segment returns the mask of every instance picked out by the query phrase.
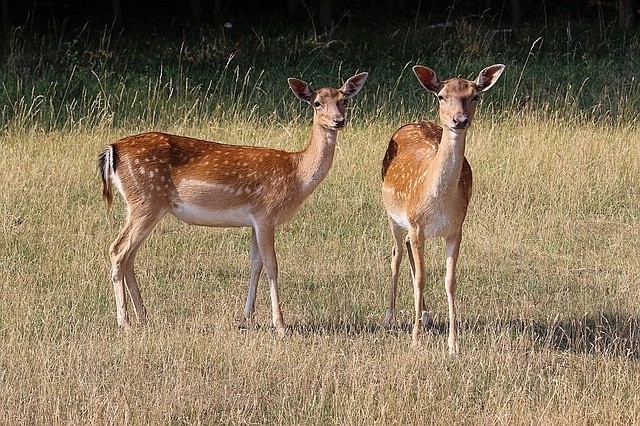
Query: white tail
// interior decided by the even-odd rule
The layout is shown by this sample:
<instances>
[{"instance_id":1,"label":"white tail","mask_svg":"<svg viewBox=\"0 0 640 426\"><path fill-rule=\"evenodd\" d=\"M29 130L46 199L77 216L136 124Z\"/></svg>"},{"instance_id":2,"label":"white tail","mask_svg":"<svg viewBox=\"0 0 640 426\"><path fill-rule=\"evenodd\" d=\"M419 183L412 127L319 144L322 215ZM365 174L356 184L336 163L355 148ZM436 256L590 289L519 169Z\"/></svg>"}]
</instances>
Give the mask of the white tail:
<instances>
[{"instance_id":1,"label":"white tail","mask_svg":"<svg viewBox=\"0 0 640 426\"><path fill-rule=\"evenodd\" d=\"M264 264L270 287L273 324L279 333L284 333L285 326L278 295L276 254L274 248L274 232L276 226L292 218L303 202L326 176L332 163L338 131L346 125L345 108L346 100L359 92L367 78L368 73L360 73L348 79L340 89L326 88L314 91L303 81L291 77L288 81L290 88L298 98L310 104L315 109L310 144L301 152L291 152L259 147L229 145L162 133L148 133L127 137L105 148L99 158L99 167L103 185L103 195L109 207L112 203L112 181L118 189L127 204L127 219L117 238L109 247L118 324L127 330L131 326L127 312L124 286L126 285L140 323L146 320L146 310L135 278L134 261L140 245L160 220L169 212L188 224L218 227L252 226L251 251L251 273L244 315L247 320L252 318L259 276Z\"/></svg>"},{"instance_id":2,"label":"white tail","mask_svg":"<svg viewBox=\"0 0 640 426\"><path fill-rule=\"evenodd\" d=\"M447 294L449 314L449 332L448 345L450 353L458 353L455 298L456 282L456 267L462 235L462 227L470 200L472 185L472 174L470 166L464 155L466 133L471 124L481 92L487 91L495 84L504 69L504 65L494 65L482 70L474 82L459 78L441 81L431 69L417 65L413 69L419 81L425 88L436 95L439 101L439 115L443 128L431 122L420 122L404 125L392 136L382 164L383 200L388 216L394 239L391 269L392 273L389 303L385 318L387 325L395 323L396 310L395 306L399 268L403 252L403 230L408 230L407 245L412 272L414 291L415 317L412 336L412 343L417 346L419 329L430 324L430 319L426 311L424 300L425 272L424 257L425 237L441 237L445 239L446 264L445 288Z\"/></svg>"}]
</instances>

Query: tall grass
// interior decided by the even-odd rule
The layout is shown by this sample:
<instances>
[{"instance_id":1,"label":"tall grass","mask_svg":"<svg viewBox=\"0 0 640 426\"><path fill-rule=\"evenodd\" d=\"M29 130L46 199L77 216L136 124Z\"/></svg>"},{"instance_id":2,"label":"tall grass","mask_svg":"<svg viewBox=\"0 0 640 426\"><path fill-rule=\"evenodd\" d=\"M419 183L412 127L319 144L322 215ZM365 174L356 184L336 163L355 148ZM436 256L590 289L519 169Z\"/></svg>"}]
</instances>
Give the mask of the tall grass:
<instances>
[{"instance_id":1,"label":"tall grass","mask_svg":"<svg viewBox=\"0 0 640 426\"><path fill-rule=\"evenodd\" d=\"M411 293L406 265L399 297L399 328L387 332L381 325L389 278L390 237L379 198L379 163L393 125L372 122L352 125L342 133L333 171L292 222L282 227L277 236L283 304L291 333L282 340L271 331L268 295L262 281L258 299L258 328L244 332L239 328L248 272L248 231L193 228L168 218L158 226L140 253L137 270L152 319L148 326L123 335L116 328L106 249L123 221L121 201L110 215L101 201L93 167L95 152L121 132L112 130L39 132L14 135L6 142L0 172L7 189L2 192L2 269L0 341L1 418L3 423L221 423L318 424L449 423L568 424L583 423L632 424L637 422L639 340L637 277L640 271L637 180L638 143L610 150L615 140L632 140L638 129L595 125L572 131L563 123L535 118L493 122L486 116L471 129L468 156L476 173L475 193L465 230L460 266L461 356L453 359L446 354L446 311L441 244L430 243L427 302L435 317L436 329L417 350L410 349ZM236 144L262 140L286 149L298 149L308 136L304 125L227 124L225 138ZM212 139L215 130L192 127L188 132Z\"/></svg>"},{"instance_id":2,"label":"tall grass","mask_svg":"<svg viewBox=\"0 0 640 426\"><path fill-rule=\"evenodd\" d=\"M524 65L535 37L503 41L507 54L485 44L498 42L496 34L472 26L439 40L478 39L478 51L469 57L448 56L424 27L391 38L387 51L374 50L359 39L325 44L306 38L265 36L252 52L229 53L232 40L202 38L151 48L142 41L127 43L116 34L86 35L26 40L27 35L15 34L12 64L4 69L0 173L0 271L0 424L23 424L626 424L640 424L640 339L638 279L640 275L640 182L636 79L626 67L634 60L614 51L593 53L580 68L578 46L559 61L537 49ZM93 164L102 146L132 132L157 129L239 144L261 144L295 151L308 141L309 113L287 90L284 78L293 74L319 84L335 84L358 69L370 71L371 79L350 106L351 123L340 135L332 172L293 219L276 233L282 298L289 334L283 340L271 331L268 294L264 279L259 286L256 329L241 329L243 300L249 275L249 231L190 227L169 217L160 223L142 249L137 262L139 281L150 312L150 324L128 333L117 331L106 251L123 221L123 206L119 198L112 213L106 212ZM402 121L434 118L432 98L424 95L406 65L414 61L433 66L444 78L459 73L470 77L492 62L507 62L507 77L484 99L469 135L467 154L474 170L474 194L465 228L459 270L459 299L462 354L454 358L447 356L442 244L429 243L427 301L437 325L416 350L410 348L412 293L406 264L399 294L398 327L387 331L381 325L387 297L391 240L380 198L380 164L389 136ZM21 44L43 46L32 58ZM517 103L528 93L529 103Z\"/></svg>"},{"instance_id":3,"label":"tall grass","mask_svg":"<svg viewBox=\"0 0 640 426\"><path fill-rule=\"evenodd\" d=\"M290 120L299 114L299 109L291 107L286 80L290 75L306 79L314 86L336 84L359 70L370 71L369 90L357 105L380 119L416 115L427 109L429 100L414 83L410 67L417 62L429 66L445 77L460 75L471 78L482 68L493 63L506 63L508 71L502 85L491 96L494 111L510 116L526 107L546 116L614 123L636 122L639 106L640 83L635 72L639 65L640 40L612 32L595 39L592 27L574 25L571 41L566 40L563 22L549 24L543 33L531 26L510 34L495 31L490 20L463 20L450 29L440 30L422 26L380 28L380 36L372 40L367 30L334 31L335 39L324 42L296 30L257 28L224 35L207 31L175 37L159 35L148 38L132 38L108 28L97 30L86 27L76 31L65 29L61 33L33 35L23 30L15 30L8 44L0 74L2 78L0 128L89 129L97 126L120 127L162 127L181 123L198 125L203 120L243 119L252 121L276 117Z\"/></svg>"}]
</instances>

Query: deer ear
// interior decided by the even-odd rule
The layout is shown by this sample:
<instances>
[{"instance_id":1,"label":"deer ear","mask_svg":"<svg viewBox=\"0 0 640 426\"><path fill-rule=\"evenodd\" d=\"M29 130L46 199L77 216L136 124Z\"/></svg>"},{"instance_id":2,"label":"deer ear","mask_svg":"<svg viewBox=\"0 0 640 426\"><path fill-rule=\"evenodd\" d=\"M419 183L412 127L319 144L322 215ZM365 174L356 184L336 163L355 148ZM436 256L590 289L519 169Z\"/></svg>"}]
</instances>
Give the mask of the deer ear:
<instances>
[{"instance_id":1,"label":"deer ear","mask_svg":"<svg viewBox=\"0 0 640 426\"><path fill-rule=\"evenodd\" d=\"M436 95L442 89L442 85L437 76L435 72L431 69L427 67L417 65L413 67L413 71L421 85L428 90Z\"/></svg>"},{"instance_id":2,"label":"deer ear","mask_svg":"<svg viewBox=\"0 0 640 426\"><path fill-rule=\"evenodd\" d=\"M301 80L294 78L289 78L288 81L289 86L296 97L305 102L310 104L313 100L314 96L314 92L312 91L307 83Z\"/></svg>"},{"instance_id":3,"label":"deer ear","mask_svg":"<svg viewBox=\"0 0 640 426\"><path fill-rule=\"evenodd\" d=\"M368 76L369 73L363 72L353 76L349 78L339 90L342 92L347 99L357 95L362 88Z\"/></svg>"},{"instance_id":4,"label":"deer ear","mask_svg":"<svg viewBox=\"0 0 640 426\"><path fill-rule=\"evenodd\" d=\"M497 64L489 67L485 68L480 72L478 76L474 82L477 86L480 91L484 92L488 90L495 84L505 68L505 65L501 64Z\"/></svg>"}]
</instances>

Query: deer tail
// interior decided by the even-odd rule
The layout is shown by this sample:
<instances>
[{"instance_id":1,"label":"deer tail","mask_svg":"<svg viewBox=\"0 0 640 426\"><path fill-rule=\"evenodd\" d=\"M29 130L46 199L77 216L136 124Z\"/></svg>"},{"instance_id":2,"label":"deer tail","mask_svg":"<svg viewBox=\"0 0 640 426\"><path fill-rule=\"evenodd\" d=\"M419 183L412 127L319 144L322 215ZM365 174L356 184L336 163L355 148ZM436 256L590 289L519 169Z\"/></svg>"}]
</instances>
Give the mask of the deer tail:
<instances>
[{"instance_id":1,"label":"deer tail","mask_svg":"<svg viewBox=\"0 0 640 426\"><path fill-rule=\"evenodd\" d=\"M117 159L115 148L113 145L107 145L98 158L98 169L102 182L102 195L107 204L107 208L110 209L113 201L112 184L112 175L115 171L116 163L116 157Z\"/></svg>"}]
</instances>

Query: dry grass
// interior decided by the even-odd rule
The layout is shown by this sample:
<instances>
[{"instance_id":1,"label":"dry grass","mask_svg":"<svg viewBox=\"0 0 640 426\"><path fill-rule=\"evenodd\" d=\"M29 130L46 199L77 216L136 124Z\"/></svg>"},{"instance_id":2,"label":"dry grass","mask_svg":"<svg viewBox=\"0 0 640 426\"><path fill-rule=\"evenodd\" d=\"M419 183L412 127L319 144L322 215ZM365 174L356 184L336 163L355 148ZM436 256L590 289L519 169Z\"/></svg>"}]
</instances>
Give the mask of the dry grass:
<instances>
[{"instance_id":1,"label":"dry grass","mask_svg":"<svg viewBox=\"0 0 640 426\"><path fill-rule=\"evenodd\" d=\"M0 266L0 424L542 424L640 424L640 327L638 313L640 305L640 182L638 129L585 124L577 132L573 123L522 118L493 123L481 116L470 133L467 153L475 172L475 187L460 259L461 356L447 356L441 244L435 242L429 250L433 279L426 296L436 318L436 331L424 337L421 349L410 349L411 292L406 268L399 296L399 328L387 332L381 326L389 278L390 237L380 200L379 166L389 136L398 123L356 123L341 134L336 160L329 176L294 219L277 234L283 304L290 334L282 340L270 329L268 293L262 280L257 307L259 327L246 331L239 328L248 274L249 231L194 228L167 217L156 229L138 257L138 275L151 317L150 325L128 334L117 331L106 250L122 222L122 202L110 214L105 211L93 165L101 146L125 134L99 128L93 132L13 133L2 136L0 163ZM306 142L308 126L225 123L209 128L173 128L174 132L234 142L298 149Z\"/></svg>"}]
</instances>

